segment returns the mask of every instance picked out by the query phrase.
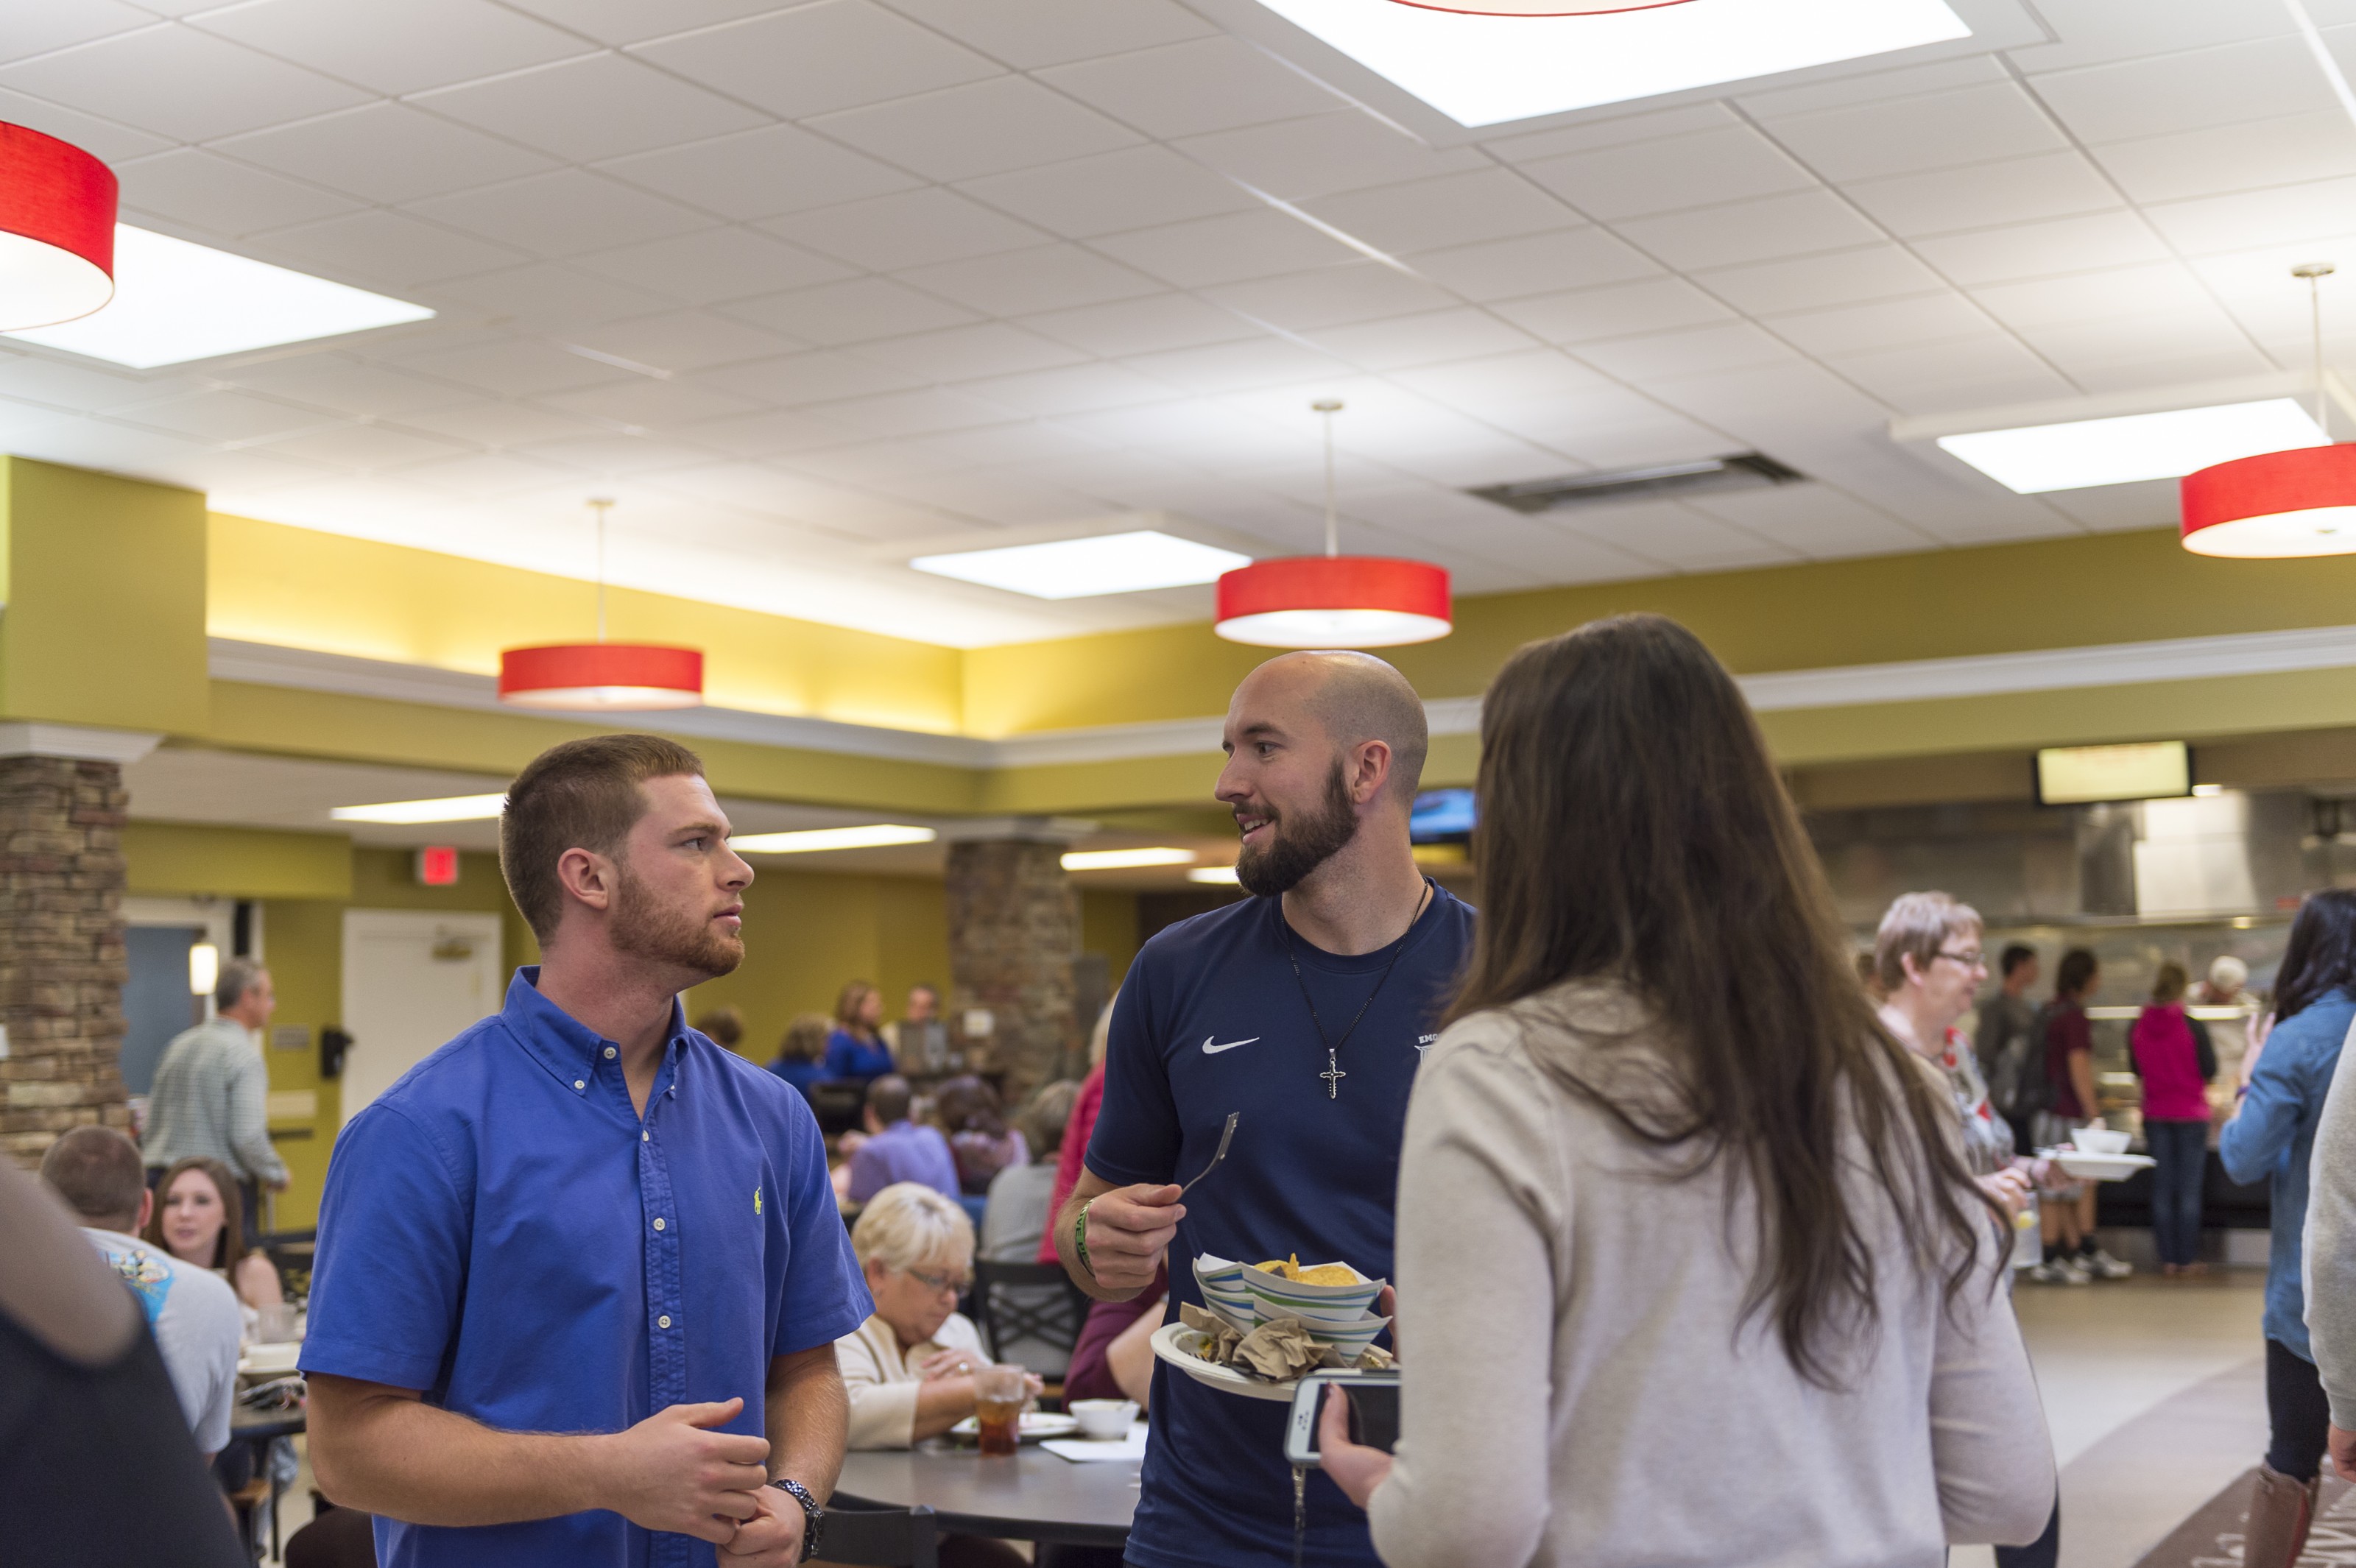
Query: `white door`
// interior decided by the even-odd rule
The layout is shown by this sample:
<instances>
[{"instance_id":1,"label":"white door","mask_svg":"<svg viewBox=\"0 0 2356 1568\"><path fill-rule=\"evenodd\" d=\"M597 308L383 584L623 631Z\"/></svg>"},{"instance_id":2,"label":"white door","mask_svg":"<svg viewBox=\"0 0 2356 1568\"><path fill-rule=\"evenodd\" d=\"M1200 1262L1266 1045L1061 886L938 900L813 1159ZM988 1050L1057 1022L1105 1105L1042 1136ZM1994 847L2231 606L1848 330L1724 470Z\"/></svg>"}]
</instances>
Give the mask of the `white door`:
<instances>
[{"instance_id":1,"label":"white door","mask_svg":"<svg viewBox=\"0 0 2356 1568\"><path fill-rule=\"evenodd\" d=\"M504 988L499 918L494 914L348 909L344 915L342 966L342 1027L352 1038L341 1077L341 1115L346 1121L391 1085L409 1068L500 1006Z\"/></svg>"}]
</instances>

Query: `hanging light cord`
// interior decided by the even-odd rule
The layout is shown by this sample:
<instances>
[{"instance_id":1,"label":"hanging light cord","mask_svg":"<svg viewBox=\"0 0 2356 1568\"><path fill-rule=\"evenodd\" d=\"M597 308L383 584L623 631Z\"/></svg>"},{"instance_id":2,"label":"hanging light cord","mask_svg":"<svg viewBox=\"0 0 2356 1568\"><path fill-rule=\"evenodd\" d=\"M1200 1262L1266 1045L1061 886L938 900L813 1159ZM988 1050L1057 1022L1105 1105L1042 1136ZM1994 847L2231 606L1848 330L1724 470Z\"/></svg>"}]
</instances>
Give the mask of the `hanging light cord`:
<instances>
[{"instance_id":1,"label":"hanging light cord","mask_svg":"<svg viewBox=\"0 0 2356 1568\"><path fill-rule=\"evenodd\" d=\"M1345 406L1338 400L1326 400L1312 403L1312 408L1323 416L1324 436L1325 554L1329 559L1338 556L1338 518L1336 507L1335 456L1333 440L1333 416Z\"/></svg>"},{"instance_id":2,"label":"hanging light cord","mask_svg":"<svg viewBox=\"0 0 2356 1568\"><path fill-rule=\"evenodd\" d=\"M2299 264L2292 269L2293 275L2308 281L2310 290L2314 414L2316 424L2329 441L2328 402L2324 362L2324 347L2321 325L2319 287L2321 279L2334 272L2335 266L2327 261Z\"/></svg>"},{"instance_id":3,"label":"hanging light cord","mask_svg":"<svg viewBox=\"0 0 2356 1568\"><path fill-rule=\"evenodd\" d=\"M596 641L601 644L607 640L606 582L606 528L607 514L613 503L610 499L595 498L588 503L595 514L596 563Z\"/></svg>"}]
</instances>

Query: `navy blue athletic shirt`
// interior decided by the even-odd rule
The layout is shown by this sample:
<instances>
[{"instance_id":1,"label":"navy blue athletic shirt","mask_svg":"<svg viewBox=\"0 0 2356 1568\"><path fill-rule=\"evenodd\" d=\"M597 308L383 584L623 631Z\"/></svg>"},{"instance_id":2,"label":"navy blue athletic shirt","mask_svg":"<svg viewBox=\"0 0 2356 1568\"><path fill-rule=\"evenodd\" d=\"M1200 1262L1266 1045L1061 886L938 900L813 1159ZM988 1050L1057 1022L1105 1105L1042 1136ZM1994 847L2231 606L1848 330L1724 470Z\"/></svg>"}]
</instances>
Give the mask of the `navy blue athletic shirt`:
<instances>
[{"instance_id":1,"label":"navy blue athletic shirt","mask_svg":"<svg viewBox=\"0 0 2356 1568\"><path fill-rule=\"evenodd\" d=\"M1406 1109L1416 1070L1470 948L1474 912L1435 884L1429 906L1398 944L1363 955L1333 955L1290 933L1290 944L1327 1038L1337 1042L1396 955L1397 964L1340 1052L1338 1093L1328 1098L1328 1057L1289 962L1280 899L1257 897L1171 926L1147 943L1122 983L1110 1031L1103 1105L1087 1149L1087 1167L1114 1185L1185 1180L1210 1160L1229 1112L1243 1114L1226 1162L1191 1194L1169 1258L1173 1300L1200 1303L1189 1262L1202 1253L1252 1264L1297 1253L1303 1265L1342 1261L1374 1277L1392 1277L1396 1179ZM1218 1392L1156 1363L1151 1399L1151 1433L1127 1559L1143 1568L1192 1568L1205 1563L1290 1568L1294 1509L1291 1470L1280 1453L1288 1405ZM1307 1563L1375 1565L1365 1517L1320 1471L1309 1480Z\"/></svg>"}]
</instances>

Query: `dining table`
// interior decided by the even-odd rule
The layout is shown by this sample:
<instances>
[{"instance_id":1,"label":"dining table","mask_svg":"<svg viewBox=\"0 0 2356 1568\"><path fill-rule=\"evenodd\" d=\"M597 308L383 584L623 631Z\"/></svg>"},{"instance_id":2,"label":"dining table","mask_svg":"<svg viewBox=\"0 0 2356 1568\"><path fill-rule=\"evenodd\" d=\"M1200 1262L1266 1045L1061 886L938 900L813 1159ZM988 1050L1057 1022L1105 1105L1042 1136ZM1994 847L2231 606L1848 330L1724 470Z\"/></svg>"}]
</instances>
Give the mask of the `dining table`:
<instances>
[{"instance_id":1,"label":"dining table","mask_svg":"<svg viewBox=\"0 0 2356 1568\"><path fill-rule=\"evenodd\" d=\"M1071 1461L1028 1442L1011 1456L985 1456L974 1446L935 1437L905 1450L857 1451L848 1454L833 1496L840 1504L889 1508L931 1507L942 1532L1078 1546L1125 1547L1135 1510L1141 1462L1134 1460Z\"/></svg>"}]
</instances>

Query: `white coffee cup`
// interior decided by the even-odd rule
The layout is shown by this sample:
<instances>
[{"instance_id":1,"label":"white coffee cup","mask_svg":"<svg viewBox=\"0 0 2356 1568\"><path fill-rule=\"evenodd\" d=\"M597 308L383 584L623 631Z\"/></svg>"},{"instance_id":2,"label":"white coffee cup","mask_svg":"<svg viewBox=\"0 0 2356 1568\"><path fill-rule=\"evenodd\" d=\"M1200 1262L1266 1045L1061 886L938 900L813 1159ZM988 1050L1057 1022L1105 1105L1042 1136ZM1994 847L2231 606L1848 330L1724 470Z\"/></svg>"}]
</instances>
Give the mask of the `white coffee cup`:
<instances>
[{"instance_id":1,"label":"white coffee cup","mask_svg":"<svg viewBox=\"0 0 2356 1568\"><path fill-rule=\"evenodd\" d=\"M1076 1420L1083 1435L1094 1440L1117 1440L1126 1436L1140 1409L1134 1401L1097 1399L1073 1402L1066 1408Z\"/></svg>"}]
</instances>

